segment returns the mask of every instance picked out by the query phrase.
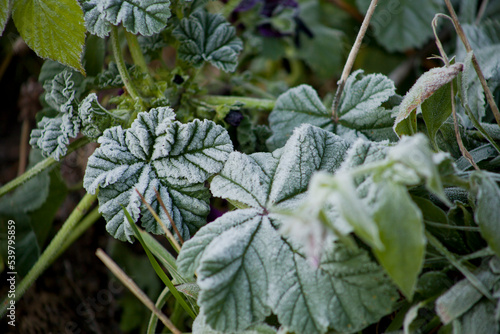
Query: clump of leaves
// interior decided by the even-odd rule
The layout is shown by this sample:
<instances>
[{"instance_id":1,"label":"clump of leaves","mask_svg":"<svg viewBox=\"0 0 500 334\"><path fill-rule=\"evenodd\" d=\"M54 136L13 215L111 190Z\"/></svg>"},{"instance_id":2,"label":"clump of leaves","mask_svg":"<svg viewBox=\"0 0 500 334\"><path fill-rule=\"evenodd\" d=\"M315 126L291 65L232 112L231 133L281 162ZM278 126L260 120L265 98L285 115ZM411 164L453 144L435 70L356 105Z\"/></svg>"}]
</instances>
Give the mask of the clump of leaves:
<instances>
[{"instance_id":1,"label":"clump of leaves","mask_svg":"<svg viewBox=\"0 0 500 334\"><path fill-rule=\"evenodd\" d=\"M48 157L13 184L0 188L1 196L32 176L39 175L0 204L2 217L12 213L6 203L24 203L26 209L14 212L29 226L32 212L41 208L46 198L54 198L51 186L58 171L41 173L76 147L71 139L99 144L88 160L82 185L88 193L49 246L21 286L29 286L58 252L58 247L85 218L83 213L96 199L110 236L129 243L139 238L155 270L166 286L156 304L164 305L171 291L177 305L172 313L175 324L160 314L173 332L185 324L181 312L193 318L192 333L358 333L394 313L388 329L406 333L435 331L473 333L498 332L500 296L498 286L500 246L499 130L497 108L487 88L497 89L500 81L495 51L498 47L498 17L477 25L464 25L464 36L452 11L452 19L462 39L468 37L475 50L456 48L457 58L451 62L439 47L444 65L425 71L403 97L396 94L396 83L385 74L345 68L335 102L321 96L316 79L288 88L307 73L337 70L321 52L326 40L341 44L338 22L347 22L340 16L320 15L327 5L319 2L263 1L228 2L222 14L214 14L213 5L200 1L105 0L62 1L64 14L53 0L41 1L45 4L0 0L0 25L2 32L11 13L22 38L37 52L73 68L46 61L40 75L45 91L37 128L32 131L30 143ZM370 21L381 50L400 51L422 46L433 34L429 20L444 6L437 0L381 3ZM31 228L21 244L37 257L44 239ZM56 29L46 24L39 32L28 27L53 21L56 14L68 20L56 26L68 32L49 42ZM165 233L178 253L177 259L147 233ZM32 189L42 189L40 200L26 204L22 197ZM159 310L153 307L149 332L154 332ZM373 1L357 0L358 9L364 12ZM424 308L436 318L430 322L418 312ZM339 63L341 51L327 44L335 59ZM357 9L342 3L347 12L357 18ZM107 43L115 62L105 61ZM153 254L172 277L172 281L161 269ZM285 84L282 79L287 70L292 78ZM479 60L485 75L477 77ZM218 218L207 224L210 211ZM37 238L36 250L26 246ZM346 64L354 63L355 48ZM220 200L229 203L220 213ZM254 46L266 52L256 56ZM236 91L253 96L233 96ZM238 20L238 30L229 21ZM157 68L150 72L149 61Z\"/></svg>"}]
</instances>

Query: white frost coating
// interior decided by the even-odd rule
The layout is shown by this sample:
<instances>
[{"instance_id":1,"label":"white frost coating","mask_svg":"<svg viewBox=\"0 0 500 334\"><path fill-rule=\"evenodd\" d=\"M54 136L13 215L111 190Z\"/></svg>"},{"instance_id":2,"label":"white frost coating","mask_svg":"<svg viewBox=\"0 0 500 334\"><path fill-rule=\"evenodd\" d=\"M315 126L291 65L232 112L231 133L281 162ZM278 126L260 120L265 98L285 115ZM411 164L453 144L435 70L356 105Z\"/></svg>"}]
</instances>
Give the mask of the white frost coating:
<instances>
[{"instance_id":1,"label":"white frost coating","mask_svg":"<svg viewBox=\"0 0 500 334\"><path fill-rule=\"evenodd\" d=\"M264 171L258 160L254 158L255 153L249 156L238 152L232 152L220 174L214 177L211 184L211 191L214 196L225 198L243 203L255 208L264 208L266 204L269 189L271 182L271 178ZM274 160L271 154L267 153L262 153L258 156L264 159L264 155L269 160Z\"/></svg>"},{"instance_id":2,"label":"white frost coating","mask_svg":"<svg viewBox=\"0 0 500 334\"><path fill-rule=\"evenodd\" d=\"M294 175L300 175L305 179L311 177L313 167L336 170L348 146L342 139L321 129L308 125L296 131L285 148L271 153L258 153L250 155L233 152L228 159L222 172L212 180L211 189L214 195L244 203L255 208L231 211L200 229L194 237L185 243L178 257L178 268L185 276L198 272L198 282L201 289L198 301L206 323L213 329L224 332L242 331L247 329L252 323L262 321L266 315L261 310L268 308L277 316L286 329L295 333L322 334L329 328L334 328L340 332L358 331L391 311L389 306L397 297L397 292L384 278L382 269L366 257L362 267L353 266L354 256L344 257L350 271L344 270L336 276L339 266L312 268L300 249L281 236L277 230L283 225L283 215L270 213L268 193L276 180L282 180L281 187L286 189L285 182L286 177L278 174L288 175L288 181L293 182ZM310 168L300 167L307 162L299 160L294 161L286 155L289 148L295 148L297 154L309 157L305 152L313 151ZM297 199L304 196L306 190L297 185L294 199L283 198L281 204L300 203ZM279 167L282 159L287 168ZM330 255L335 263L335 255ZM374 272L378 273L373 281Z\"/></svg>"},{"instance_id":3,"label":"white frost coating","mask_svg":"<svg viewBox=\"0 0 500 334\"><path fill-rule=\"evenodd\" d=\"M319 98L319 96L313 88L307 85L301 85L291 89L279 96L273 109L269 117L269 124L273 134L267 141L267 145L272 149L278 148L283 146L291 135L294 129L304 123L311 124L319 127L328 131L333 131L333 124L330 117L330 114Z\"/></svg>"},{"instance_id":4,"label":"white frost coating","mask_svg":"<svg viewBox=\"0 0 500 334\"><path fill-rule=\"evenodd\" d=\"M85 24L89 32L100 37L104 37L108 36L112 25L116 26L122 24L126 30L134 34L140 34L144 36L150 36L161 31L166 27L168 19L171 15L170 10L170 0L90 0L82 3L82 7L84 12Z\"/></svg>"},{"instance_id":5,"label":"white frost coating","mask_svg":"<svg viewBox=\"0 0 500 334\"><path fill-rule=\"evenodd\" d=\"M208 192L203 183L209 177L221 169L232 147L228 134L223 128L209 121L184 124L173 122L174 114L170 108L156 108L146 112L140 113L130 128L125 130L120 127L107 128L99 139L100 146L89 159L83 185L89 193L94 193L100 186L99 199L101 211L108 222L108 231L117 238L131 240L132 232L128 227L121 207L125 206L136 222L142 209L144 217L143 224L146 230L156 233L162 233L160 228L149 213L145 210L135 188L145 197L166 224L170 225L168 218L157 203L154 189L158 190L164 197L167 208L184 238L188 239L198 228L202 226L209 211ZM165 136L157 137L157 133L170 133L174 123L176 129L186 129L184 137L171 136L171 147L178 148L176 158L168 156L169 150L164 150L159 144ZM202 131L207 137L217 140L217 146L205 138L201 144L197 131ZM162 161L155 160L154 151L158 151L163 154ZM188 151L194 147L193 152Z\"/></svg>"},{"instance_id":6,"label":"white frost coating","mask_svg":"<svg viewBox=\"0 0 500 334\"><path fill-rule=\"evenodd\" d=\"M339 108L339 114L342 115L352 112L364 112L373 110L379 107L384 102L388 100L391 96L395 94L395 89L394 82L387 77L381 74L371 74L363 77L363 70L357 70L351 74L347 80L341 100Z\"/></svg>"},{"instance_id":7,"label":"white frost coating","mask_svg":"<svg viewBox=\"0 0 500 334\"><path fill-rule=\"evenodd\" d=\"M190 62L199 67L204 61L208 61L214 66L226 72L232 72L236 69L239 52L243 49L242 41L236 36L235 29L225 20L223 16L209 13L203 10L199 10L191 14L189 18L182 19L178 27L173 31L174 35L182 42L178 51L181 58Z\"/></svg>"},{"instance_id":8,"label":"white frost coating","mask_svg":"<svg viewBox=\"0 0 500 334\"><path fill-rule=\"evenodd\" d=\"M76 113L77 102L75 98L74 83L71 79L72 75L70 71L65 70L55 76L53 80L47 82L44 86L46 91L45 100L53 109L59 112L54 118L43 117L38 124L38 129L34 129L31 134L30 145L40 148L45 156L52 156L56 161L66 154L69 142L69 138L75 138L80 131L81 126L81 122Z\"/></svg>"},{"instance_id":9,"label":"white frost coating","mask_svg":"<svg viewBox=\"0 0 500 334\"><path fill-rule=\"evenodd\" d=\"M333 134L311 125L305 124L295 130L292 136L285 146L277 167L271 190L269 197L269 204L275 205L283 201L288 201L292 199L296 196L306 191L311 177L314 172L318 170L324 170L333 173L340 165L344 159L346 152L350 145L350 143Z\"/></svg>"},{"instance_id":10,"label":"white frost coating","mask_svg":"<svg viewBox=\"0 0 500 334\"><path fill-rule=\"evenodd\" d=\"M277 232L273 229L267 217L258 215L244 224L236 226L221 233L210 245L205 251L200 260L201 265L198 270L198 284L201 289L198 300L201 310L207 317L207 323L213 328L226 332L230 332L248 328L253 323L262 321L270 312L267 302L267 295L269 271L268 264L262 259L271 251L272 241L278 236ZM226 303L220 304L220 297L226 298Z\"/></svg>"},{"instance_id":11,"label":"white frost coating","mask_svg":"<svg viewBox=\"0 0 500 334\"><path fill-rule=\"evenodd\" d=\"M420 133L413 136L404 136L397 145L391 148L388 152L388 159L396 161L405 167L411 169L425 181L427 189L439 197L439 199L451 206L444 192L444 190L437 167L433 160L433 154L430 147L429 142L426 136Z\"/></svg>"}]
</instances>

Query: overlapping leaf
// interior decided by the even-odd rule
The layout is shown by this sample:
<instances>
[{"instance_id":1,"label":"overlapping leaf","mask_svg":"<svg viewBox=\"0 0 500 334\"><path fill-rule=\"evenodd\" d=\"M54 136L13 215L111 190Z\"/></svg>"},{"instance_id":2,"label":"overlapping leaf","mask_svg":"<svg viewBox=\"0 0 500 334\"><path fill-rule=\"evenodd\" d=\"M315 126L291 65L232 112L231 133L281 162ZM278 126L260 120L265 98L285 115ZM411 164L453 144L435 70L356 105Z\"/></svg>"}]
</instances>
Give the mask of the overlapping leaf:
<instances>
[{"instance_id":1,"label":"overlapping leaf","mask_svg":"<svg viewBox=\"0 0 500 334\"><path fill-rule=\"evenodd\" d=\"M46 93L45 99L50 106L55 110L59 112L55 118L43 117L38 124L38 128L33 130L31 134L30 144L41 149L44 155L49 155L58 160L66 154L70 138L75 138L78 134L80 130L80 121L76 109L78 105L75 96L74 83L72 79L72 73L69 71L63 71L54 77L53 81L48 81L44 86Z\"/></svg>"},{"instance_id":2,"label":"overlapping leaf","mask_svg":"<svg viewBox=\"0 0 500 334\"><path fill-rule=\"evenodd\" d=\"M11 0L0 0L0 35L1 37L6 26L11 13L11 7L12 3Z\"/></svg>"},{"instance_id":3,"label":"overlapping leaf","mask_svg":"<svg viewBox=\"0 0 500 334\"><path fill-rule=\"evenodd\" d=\"M421 76L408 92L401 103L397 117L394 126L394 130L399 136L406 135L411 135L415 133L417 124L416 121L416 109L427 99L437 92L442 87L451 82L464 68L464 64L460 63L456 63L447 67L434 68L428 71Z\"/></svg>"},{"instance_id":4,"label":"overlapping leaf","mask_svg":"<svg viewBox=\"0 0 500 334\"><path fill-rule=\"evenodd\" d=\"M210 121L203 121L196 120L188 124L174 122L175 115L169 107L154 108L149 112L140 113L130 129L125 130L118 126L105 130L99 141L101 145L89 159L83 185L89 193L94 193L100 188L98 196L101 211L107 222L107 230L115 237L122 240L132 240L133 232L129 230L122 208L124 206L136 222L139 218L142 209L142 223L146 230L155 233L161 233L161 229L148 211L143 206L140 198L135 189L140 192L160 216L162 220L168 224L169 220L157 202L154 190L158 190L166 207L184 238L188 239L204 223L209 210L208 201L208 191L203 184L209 177L220 170L233 148L226 130Z\"/></svg>"},{"instance_id":5,"label":"overlapping leaf","mask_svg":"<svg viewBox=\"0 0 500 334\"><path fill-rule=\"evenodd\" d=\"M376 109L385 101L395 93L395 87L391 80L380 74L371 74L363 77L361 70L354 72L348 79L339 107L340 124L355 130L377 129L381 127L386 127L386 123L379 116L391 118L390 112L383 109ZM267 141L269 148L274 149L283 146L295 127L305 123L317 126L328 131L334 131L334 124L331 113L323 104L312 86L302 85L287 91L278 98L274 108L269 117L269 123L273 134Z\"/></svg>"},{"instance_id":6,"label":"overlapping leaf","mask_svg":"<svg viewBox=\"0 0 500 334\"><path fill-rule=\"evenodd\" d=\"M85 40L85 30L82 10L77 0L46 0L42 1L34 0L19 0L13 2L13 19L17 29L25 42L32 49L42 58L49 58L76 69L83 73L85 72L81 62L81 57Z\"/></svg>"},{"instance_id":7,"label":"overlapping leaf","mask_svg":"<svg viewBox=\"0 0 500 334\"><path fill-rule=\"evenodd\" d=\"M410 48L422 46L433 34L431 27L431 22L435 14L442 12L443 2L438 0L423 0L419 1L405 0L400 0L396 1L385 1L378 4L370 23L376 38L388 51L403 51ZM368 8L371 0L355 0L358 6L364 13Z\"/></svg>"},{"instance_id":8,"label":"overlapping leaf","mask_svg":"<svg viewBox=\"0 0 500 334\"><path fill-rule=\"evenodd\" d=\"M253 324L262 321L271 311L278 316L280 323L290 330L299 333L325 333L328 328L333 328L342 333L356 332L389 312L396 293L384 277L380 268L359 252L348 252L336 248L331 250L318 268L312 268L293 240L284 238L277 230L282 224L282 215L269 213L271 208L290 208L301 204L311 176L317 170L333 172L339 167L350 144L336 135L310 125L304 125L296 129L284 148L270 153L256 153L248 156L237 152L232 153L220 174L213 179L211 189L214 195L244 204L250 208L230 212L203 228L190 240L184 244L178 259L179 270L186 274L198 273L198 280L201 290L198 302L209 326L214 329L225 332L244 330Z\"/></svg>"},{"instance_id":9,"label":"overlapping leaf","mask_svg":"<svg viewBox=\"0 0 500 334\"><path fill-rule=\"evenodd\" d=\"M236 69L239 52L243 49L242 42L236 35L235 29L219 14L212 14L202 10L198 10L180 22L179 26L174 30L174 34L181 43L178 50L180 58L192 63L197 67L201 66L204 61L208 61L214 66L226 72L232 72Z\"/></svg>"},{"instance_id":10,"label":"overlapping leaf","mask_svg":"<svg viewBox=\"0 0 500 334\"><path fill-rule=\"evenodd\" d=\"M150 36L161 31L165 28L170 15L170 0L108 0L85 0L82 2L85 18L85 24L89 32L100 37L104 37L108 36L112 25L116 26L120 24L128 31L134 34L140 34L146 36Z\"/></svg>"}]
</instances>

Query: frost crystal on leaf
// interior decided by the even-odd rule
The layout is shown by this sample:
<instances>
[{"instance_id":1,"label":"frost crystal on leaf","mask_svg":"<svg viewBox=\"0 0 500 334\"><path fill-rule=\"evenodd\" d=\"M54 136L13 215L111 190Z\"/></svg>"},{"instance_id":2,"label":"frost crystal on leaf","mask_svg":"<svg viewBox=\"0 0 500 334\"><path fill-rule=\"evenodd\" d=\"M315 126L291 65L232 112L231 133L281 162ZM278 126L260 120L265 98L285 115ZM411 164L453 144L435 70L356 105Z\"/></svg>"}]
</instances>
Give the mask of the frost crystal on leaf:
<instances>
[{"instance_id":1,"label":"frost crystal on leaf","mask_svg":"<svg viewBox=\"0 0 500 334\"><path fill-rule=\"evenodd\" d=\"M197 67L201 66L204 61L208 61L214 66L226 72L232 72L236 69L239 52L243 49L242 41L236 36L235 29L226 21L222 15L209 13L203 10L199 10L191 14L189 18L182 19L178 27L174 30L174 34L181 43L178 51L181 58L192 63Z\"/></svg>"},{"instance_id":2,"label":"frost crystal on leaf","mask_svg":"<svg viewBox=\"0 0 500 334\"><path fill-rule=\"evenodd\" d=\"M104 37L108 36L112 25L116 25L122 24L125 29L133 34L140 34L144 36L150 36L163 30L166 26L168 20L171 15L170 10L170 0L103 0L88 0L82 2L82 7L84 11L85 24L89 32L100 37Z\"/></svg>"},{"instance_id":3,"label":"frost crystal on leaf","mask_svg":"<svg viewBox=\"0 0 500 334\"><path fill-rule=\"evenodd\" d=\"M395 290L384 276L381 268L371 261L362 251L350 252L333 249L317 268L312 268L303 253L302 247L280 234L279 230L284 223L284 216L273 212L296 207L302 203L310 178L315 171L322 170L332 173L337 170L344 159L350 143L331 133L310 125L303 125L296 129L284 147L271 153L257 153L249 155L233 152L229 157L222 171L212 180L211 191L215 195L250 207L227 213L202 229L190 240L185 243L178 258L178 269L185 274L198 273L198 283L201 289L198 301L206 324L215 330L225 332L242 331L261 321L272 312L286 329L298 333L325 333L329 328L348 333L358 331L391 311L392 300L397 297Z\"/></svg>"},{"instance_id":4,"label":"frost crystal on leaf","mask_svg":"<svg viewBox=\"0 0 500 334\"><path fill-rule=\"evenodd\" d=\"M95 193L100 188L98 196L101 211L107 222L107 229L115 238L131 241L133 233L129 228L121 206L126 208L136 222L142 212L142 225L150 232L161 233L161 229L143 204L135 189L139 191L168 226L169 219L160 207L155 195L154 189L158 190L166 207L184 238L188 239L198 228L205 224L205 218L209 211L208 200L208 191L203 184L209 177L220 170L232 149L232 145L228 134L223 128L210 121L196 121L186 124L182 124L174 120L175 114L167 106L140 113L129 129L125 130L118 126L107 129L99 139L100 146L89 159L83 185L89 193Z\"/></svg>"},{"instance_id":5,"label":"frost crystal on leaf","mask_svg":"<svg viewBox=\"0 0 500 334\"><path fill-rule=\"evenodd\" d=\"M30 140L30 144L34 147L40 148L45 156L52 156L56 161L66 154L70 138L75 138L79 133L81 124L76 111L78 103L75 97L74 83L72 79L72 72L65 70L54 77L53 81L48 81L44 86L46 91L45 100L53 109L59 112L54 119L44 116L38 124L38 128L32 131Z\"/></svg>"},{"instance_id":6,"label":"frost crystal on leaf","mask_svg":"<svg viewBox=\"0 0 500 334\"><path fill-rule=\"evenodd\" d=\"M395 93L394 83L384 75L374 74L363 76L362 71L358 70L349 76L340 104L340 124L351 129L360 130L388 128L392 123L392 119L389 111L379 107ZM330 132L334 132L334 124L330 110L326 108L313 88L307 85L301 85L284 92L277 100L275 106L269 117L269 122L273 135L267 140L267 144L270 149L275 149L283 146L291 135L294 129L304 123L314 125ZM340 135L341 131L337 126L336 133Z\"/></svg>"}]
</instances>

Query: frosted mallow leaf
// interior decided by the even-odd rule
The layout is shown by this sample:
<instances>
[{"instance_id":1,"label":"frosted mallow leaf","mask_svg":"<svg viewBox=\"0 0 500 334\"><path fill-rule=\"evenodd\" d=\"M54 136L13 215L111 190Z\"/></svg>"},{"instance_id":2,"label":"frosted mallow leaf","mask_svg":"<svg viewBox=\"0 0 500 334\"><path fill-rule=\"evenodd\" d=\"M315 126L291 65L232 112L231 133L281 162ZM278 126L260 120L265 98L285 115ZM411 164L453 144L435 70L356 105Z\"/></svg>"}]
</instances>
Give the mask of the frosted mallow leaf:
<instances>
[{"instance_id":1,"label":"frosted mallow leaf","mask_svg":"<svg viewBox=\"0 0 500 334\"><path fill-rule=\"evenodd\" d=\"M398 297L396 291L383 274L383 270L360 251L350 253L343 250L327 249L329 260L321 259L315 268L310 266L301 246L279 233L280 228L286 224L286 215L278 213L303 204L309 181L314 172L321 170L334 173L343 161L351 144L338 136L311 125L302 125L296 129L284 147L271 153L258 153L247 155L236 152L231 153L221 172L212 179L211 188L213 195L246 204L249 208L231 211L205 226L190 240L184 244L177 260L179 270L182 274L191 275L195 272L201 289L198 302L207 327L220 332L233 332L246 330L262 322L271 313L275 314L284 329L292 332L313 334L324 333L330 328L343 333L353 333L369 325L391 311L393 301Z\"/></svg>"},{"instance_id":2,"label":"frosted mallow leaf","mask_svg":"<svg viewBox=\"0 0 500 334\"><path fill-rule=\"evenodd\" d=\"M243 48L242 41L236 35L235 28L230 25L222 15L218 14L211 14L204 10L198 10L193 13L187 18L182 19L180 23L173 31L174 35L181 43L178 50L180 58L189 62L198 67L202 65L204 61L208 61L214 66L226 72L233 72L236 68L238 60L238 55Z\"/></svg>"},{"instance_id":3,"label":"frosted mallow leaf","mask_svg":"<svg viewBox=\"0 0 500 334\"><path fill-rule=\"evenodd\" d=\"M117 26L121 24L128 32L145 36L150 36L161 31L166 27L168 19L171 15L170 10L170 0L88 0L82 2L82 7L84 12L85 24L89 32L103 38L109 35L112 25Z\"/></svg>"},{"instance_id":4,"label":"frosted mallow leaf","mask_svg":"<svg viewBox=\"0 0 500 334\"><path fill-rule=\"evenodd\" d=\"M47 81L44 86L46 93L44 97L46 101L58 114L52 118L44 116L38 124L37 128L32 130L30 143L33 147L41 149L44 156L50 156L57 160L66 155L68 146L70 142L70 138L75 138L80 131L81 126L81 122L77 114L78 101L75 96L74 82L72 79L72 71L65 70L54 77L51 81Z\"/></svg>"},{"instance_id":5,"label":"frosted mallow leaf","mask_svg":"<svg viewBox=\"0 0 500 334\"><path fill-rule=\"evenodd\" d=\"M339 106L339 113L343 118L351 117L355 114L364 113L372 111L379 107L382 103L386 101L395 94L395 89L394 82L383 74L372 74L365 76L363 74L363 70L357 70L350 75L346 82L346 83Z\"/></svg>"},{"instance_id":6,"label":"frosted mallow leaf","mask_svg":"<svg viewBox=\"0 0 500 334\"><path fill-rule=\"evenodd\" d=\"M359 130L386 128L392 126L392 119L389 111L377 109L395 93L394 82L382 74L372 74L364 76L363 71L359 70L349 76L342 97L338 114L341 116L339 120L342 127L336 127L337 134L345 138L365 137L364 133L360 133ZM324 105L315 90L306 84L291 89L279 96L269 118L269 122L273 135L267 140L267 144L270 149L275 149L283 146L291 135L294 129L302 124L311 124L328 131L334 132L334 124L331 110Z\"/></svg>"},{"instance_id":7,"label":"frosted mallow leaf","mask_svg":"<svg viewBox=\"0 0 500 334\"><path fill-rule=\"evenodd\" d=\"M89 159L84 179L84 186L89 193L95 193L98 187L99 210L107 221L107 229L115 238L132 241L133 232L129 228L122 207L125 207L136 222L142 214L142 225L148 231L161 234L161 229L143 204L135 189L141 193L166 225L170 226L170 221L158 203L154 189L158 190L166 207L185 240L190 238L206 221L206 217L209 211L209 194L203 184L211 176L220 170L232 149L232 145L226 130L210 121L201 122L197 120L187 124L182 124L174 120L175 115L172 109L167 107L160 107L139 114L129 129L123 129L119 126L106 129L98 141L101 145Z\"/></svg>"}]
</instances>

